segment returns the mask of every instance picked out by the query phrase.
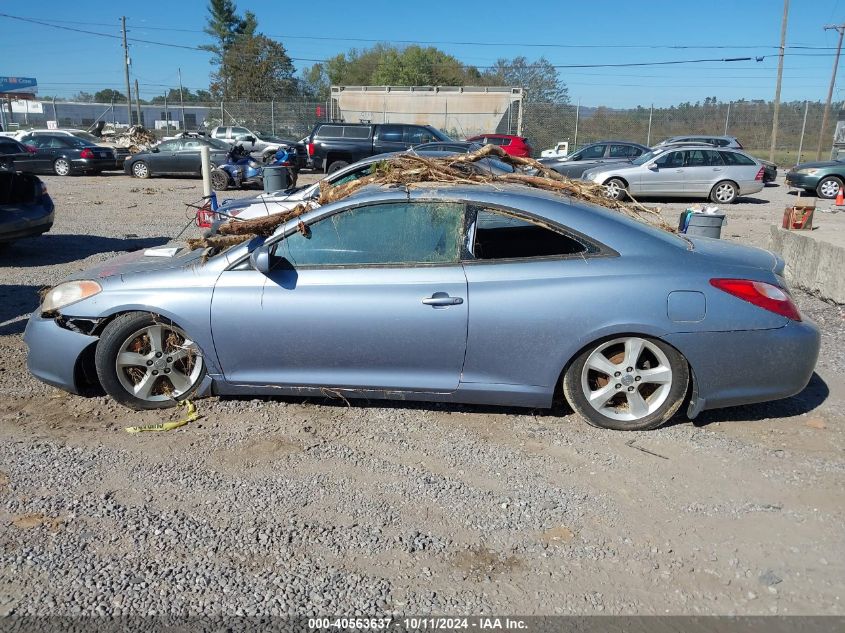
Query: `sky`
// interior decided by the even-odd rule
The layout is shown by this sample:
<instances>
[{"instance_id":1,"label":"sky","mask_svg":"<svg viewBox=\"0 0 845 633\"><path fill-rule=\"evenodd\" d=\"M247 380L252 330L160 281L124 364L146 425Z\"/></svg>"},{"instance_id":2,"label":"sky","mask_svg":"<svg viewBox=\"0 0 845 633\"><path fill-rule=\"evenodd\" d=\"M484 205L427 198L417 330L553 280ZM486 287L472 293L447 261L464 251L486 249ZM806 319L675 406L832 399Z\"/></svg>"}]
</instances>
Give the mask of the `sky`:
<instances>
[{"instance_id":1,"label":"sky","mask_svg":"<svg viewBox=\"0 0 845 633\"><path fill-rule=\"evenodd\" d=\"M720 101L774 98L783 0L709 0L703 3L684 0L571 0L520 2L496 0L387 0L298 2L294 0L236 1L238 11L252 10L258 17L259 31L283 43L298 69L352 48L366 48L377 42L424 41L470 64L482 67L500 58L523 56L532 61L543 56L557 66L621 64L766 56L762 61L715 61L670 65L559 69L560 75L569 87L571 101L587 106L628 107L696 102L714 96ZM120 17L126 15L129 37L191 47L211 42L202 31L207 18L207 0L179 0L120 3L95 0L41 0L34 2L0 0L0 13L54 24L62 29L0 16L0 76L36 77L40 94L64 97L109 87L124 91ZM790 0L786 46L819 48L787 48L784 65L781 101L826 99L839 34L823 26L845 22L845 0ZM131 77L139 81L141 98L149 99L177 86L180 68L184 87L207 90L211 68L208 52L130 41ZM842 60L833 101L845 100ZM67 29L98 32L110 38Z\"/></svg>"}]
</instances>

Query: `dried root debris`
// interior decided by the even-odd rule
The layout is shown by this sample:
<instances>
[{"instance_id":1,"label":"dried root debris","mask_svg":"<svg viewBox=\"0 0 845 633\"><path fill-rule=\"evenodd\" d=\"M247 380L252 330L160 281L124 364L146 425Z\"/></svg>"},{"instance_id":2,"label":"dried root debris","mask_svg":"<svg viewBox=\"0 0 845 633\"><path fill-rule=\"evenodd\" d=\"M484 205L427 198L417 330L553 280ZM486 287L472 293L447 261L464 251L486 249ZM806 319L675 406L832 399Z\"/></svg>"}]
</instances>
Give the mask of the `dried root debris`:
<instances>
[{"instance_id":1,"label":"dried root debris","mask_svg":"<svg viewBox=\"0 0 845 633\"><path fill-rule=\"evenodd\" d=\"M611 199L606 196L604 186L565 177L534 159L512 156L497 146L487 145L474 152L434 158L410 153L393 156L378 163L370 175L334 186L322 186L319 201L302 203L287 211L247 220L230 220L219 228L219 236L188 240L189 248L225 248L261 236L269 236L281 225L308 212L314 208L344 199L360 189L372 184L409 187L429 183L480 185L501 184L519 184L556 193L618 211L630 217L671 232L673 228L662 218L657 210L648 208L632 199L626 202ZM512 173L495 174L473 164L487 157L493 157L520 169ZM299 231L303 231L304 224L300 222ZM535 170L527 174L523 169Z\"/></svg>"}]
</instances>

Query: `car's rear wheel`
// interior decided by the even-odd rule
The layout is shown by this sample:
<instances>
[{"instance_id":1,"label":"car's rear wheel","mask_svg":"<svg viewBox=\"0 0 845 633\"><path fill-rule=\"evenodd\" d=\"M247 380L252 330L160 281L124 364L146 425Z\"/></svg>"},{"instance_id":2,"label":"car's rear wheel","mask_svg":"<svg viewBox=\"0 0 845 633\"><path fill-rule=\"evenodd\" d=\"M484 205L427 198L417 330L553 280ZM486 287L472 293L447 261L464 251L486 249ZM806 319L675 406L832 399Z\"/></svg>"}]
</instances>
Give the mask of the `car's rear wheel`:
<instances>
[{"instance_id":1,"label":"car's rear wheel","mask_svg":"<svg viewBox=\"0 0 845 633\"><path fill-rule=\"evenodd\" d=\"M612 200L624 200L627 196L627 186L625 182L618 178L612 178L604 183L605 191L605 195Z\"/></svg>"},{"instance_id":2,"label":"car's rear wheel","mask_svg":"<svg viewBox=\"0 0 845 633\"><path fill-rule=\"evenodd\" d=\"M602 341L592 345L580 354L570 366L563 379L564 394L572 407L591 425L616 430L646 430L656 428L670 419L677 411L685 396L689 378L689 367L682 355L670 346L658 340L641 336L631 335Z\"/></svg>"},{"instance_id":3,"label":"car's rear wheel","mask_svg":"<svg viewBox=\"0 0 845 633\"><path fill-rule=\"evenodd\" d=\"M67 159L63 158L59 158L54 161L53 166L55 174L61 176L66 176L70 175L71 171L71 164Z\"/></svg>"},{"instance_id":4,"label":"car's rear wheel","mask_svg":"<svg viewBox=\"0 0 845 633\"><path fill-rule=\"evenodd\" d=\"M145 179L150 177L150 171L148 165L143 161L136 161L132 166L132 172L134 176L141 179Z\"/></svg>"},{"instance_id":5,"label":"car's rear wheel","mask_svg":"<svg viewBox=\"0 0 845 633\"><path fill-rule=\"evenodd\" d=\"M328 169L327 174L331 174L335 172L348 166L349 164L348 162L340 160L336 160L330 164Z\"/></svg>"},{"instance_id":6,"label":"car's rear wheel","mask_svg":"<svg viewBox=\"0 0 845 633\"><path fill-rule=\"evenodd\" d=\"M816 188L816 193L818 197L826 199L832 199L836 198L842 186L842 181L838 178L832 176L828 176L821 179Z\"/></svg>"},{"instance_id":7,"label":"car's rear wheel","mask_svg":"<svg viewBox=\"0 0 845 633\"><path fill-rule=\"evenodd\" d=\"M199 386L206 372L202 356L197 346L182 329L168 320L143 312L133 312L118 317L104 329L96 349L95 362L98 377L104 390L118 402L132 409L153 409L170 407L193 394Z\"/></svg>"},{"instance_id":8,"label":"car's rear wheel","mask_svg":"<svg viewBox=\"0 0 845 633\"><path fill-rule=\"evenodd\" d=\"M712 202L719 204L730 204L734 202L738 196L738 189L735 183L728 181L721 181L715 185L712 189L709 197Z\"/></svg>"}]
</instances>

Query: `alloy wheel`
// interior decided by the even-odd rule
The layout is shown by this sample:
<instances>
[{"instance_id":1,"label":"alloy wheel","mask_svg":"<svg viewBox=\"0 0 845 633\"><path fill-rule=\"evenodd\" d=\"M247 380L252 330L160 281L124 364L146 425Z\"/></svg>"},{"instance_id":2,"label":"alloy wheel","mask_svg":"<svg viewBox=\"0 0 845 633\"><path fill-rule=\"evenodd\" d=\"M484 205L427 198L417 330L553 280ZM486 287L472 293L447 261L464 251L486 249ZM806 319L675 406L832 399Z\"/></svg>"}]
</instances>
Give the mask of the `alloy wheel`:
<instances>
[{"instance_id":1,"label":"alloy wheel","mask_svg":"<svg viewBox=\"0 0 845 633\"><path fill-rule=\"evenodd\" d=\"M727 203L731 201L735 198L736 194L734 186L729 183L721 183L715 188L714 196L718 202Z\"/></svg>"},{"instance_id":2,"label":"alloy wheel","mask_svg":"<svg viewBox=\"0 0 845 633\"><path fill-rule=\"evenodd\" d=\"M155 324L138 330L129 336L122 344L115 360L115 369L119 381L126 391L139 399L151 402L157 402L176 399L190 391L201 377L203 368L203 360L194 343L188 338L183 330L173 325Z\"/></svg>"},{"instance_id":3,"label":"alloy wheel","mask_svg":"<svg viewBox=\"0 0 845 633\"><path fill-rule=\"evenodd\" d=\"M55 161L54 166L54 170L57 175L62 176L67 176L71 171L70 164L65 158L60 158Z\"/></svg>"},{"instance_id":4,"label":"alloy wheel","mask_svg":"<svg viewBox=\"0 0 845 633\"><path fill-rule=\"evenodd\" d=\"M581 373L581 386L585 400L595 411L608 418L619 421L635 421L649 416L663 405L670 393L673 382L673 372L668 358L659 347L647 339L631 336L611 340L596 348L588 357Z\"/></svg>"},{"instance_id":5,"label":"alloy wheel","mask_svg":"<svg viewBox=\"0 0 845 633\"><path fill-rule=\"evenodd\" d=\"M143 162L137 162L132 167L134 175L139 178L147 178L149 174L149 170L147 165Z\"/></svg>"},{"instance_id":6,"label":"alloy wheel","mask_svg":"<svg viewBox=\"0 0 845 633\"><path fill-rule=\"evenodd\" d=\"M840 189L840 185L838 181L834 179L829 179L823 181L818 189L823 197L831 199L836 197Z\"/></svg>"}]
</instances>

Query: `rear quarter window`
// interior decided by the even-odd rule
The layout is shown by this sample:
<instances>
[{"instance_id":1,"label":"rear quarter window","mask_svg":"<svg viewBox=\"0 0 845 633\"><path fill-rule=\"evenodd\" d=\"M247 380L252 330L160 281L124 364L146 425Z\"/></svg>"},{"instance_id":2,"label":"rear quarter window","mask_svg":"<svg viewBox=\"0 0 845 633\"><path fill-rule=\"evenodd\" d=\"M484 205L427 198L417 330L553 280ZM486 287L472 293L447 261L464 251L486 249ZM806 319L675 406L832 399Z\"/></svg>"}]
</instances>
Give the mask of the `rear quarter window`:
<instances>
[{"instance_id":1,"label":"rear quarter window","mask_svg":"<svg viewBox=\"0 0 845 633\"><path fill-rule=\"evenodd\" d=\"M324 125L319 128L316 133L314 137L329 138L343 138L343 127L334 125Z\"/></svg>"},{"instance_id":2,"label":"rear quarter window","mask_svg":"<svg viewBox=\"0 0 845 633\"><path fill-rule=\"evenodd\" d=\"M736 165L751 166L757 164L752 159L742 154L735 152L729 152L723 151L719 152L726 165Z\"/></svg>"},{"instance_id":3,"label":"rear quarter window","mask_svg":"<svg viewBox=\"0 0 845 633\"><path fill-rule=\"evenodd\" d=\"M368 126L344 126L343 135L344 138L362 139L369 139L371 132L371 128Z\"/></svg>"}]
</instances>

